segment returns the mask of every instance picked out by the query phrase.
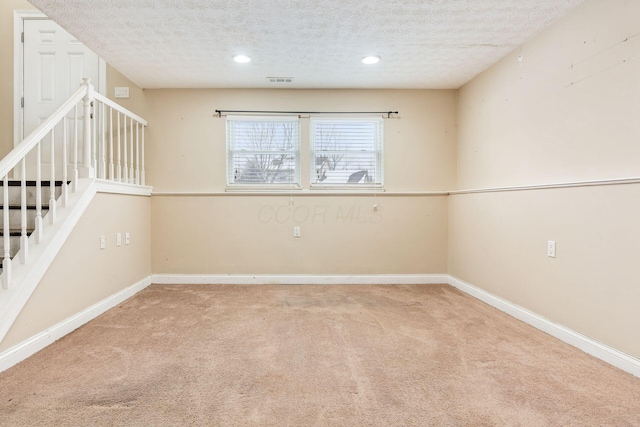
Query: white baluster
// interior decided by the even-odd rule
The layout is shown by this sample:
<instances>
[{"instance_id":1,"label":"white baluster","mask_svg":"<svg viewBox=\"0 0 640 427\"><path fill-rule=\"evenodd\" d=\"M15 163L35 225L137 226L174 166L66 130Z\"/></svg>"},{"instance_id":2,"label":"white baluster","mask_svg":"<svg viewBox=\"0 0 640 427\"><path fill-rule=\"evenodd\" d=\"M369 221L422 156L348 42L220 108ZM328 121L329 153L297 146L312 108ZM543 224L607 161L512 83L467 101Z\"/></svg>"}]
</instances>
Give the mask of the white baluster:
<instances>
[{"instance_id":1,"label":"white baluster","mask_svg":"<svg viewBox=\"0 0 640 427\"><path fill-rule=\"evenodd\" d=\"M36 243L40 243L42 239L42 231L43 226L42 215L42 189L41 182L42 184L41 169L41 147L42 141L38 143L36 149L36 208L35 229L34 233Z\"/></svg>"},{"instance_id":2,"label":"white baluster","mask_svg":"<svg viewBox=\"0 0 640 427\"><path fill-rule=\"evenodd\" d=\"M56 217L55 183L55 128L51 130L50 148L51 151L50 156L50 185L49 211L48 215L50 224L54 224Z\"/></svg>"},{"instance_id":3,"label":"white baluster","mask_svg":"<svg viewBox=\"0 0 640 427\"><path fill-rule=\"evenodd\" d=\"M128 150L127 149L127 116L123 115L124 120L123 135L123 182L128 182L128 175L127 154Z\"/></svg>"},{"instance_id":4,"label":"white baluster","mask_svg":"<svg viewBox=\"0 0 640 427\"><path fill-rule=\"evenodd\" d=\"M23 157L21 163L21 226L20 249L20 260L21 264L26 263L28 256L28 246L27 223L27 202L26 179L26 157Z\"/></svg>"},{"instance_id":5,"label":"white baluster","mask_svg":"<svg viewBox=\"0 0 640 427\"><path fill-rule=\"evenodd\" d=\"M72 192L76 193L77 189L77 182L79 177L78 170L78 109L77 104L74 108L74 129L73 152L73 161Z\"/></svg>"},{"instance_id":6,"label":"white baluster","mask_svg":"<svg viewBox=\"0 0 640 427\"><path fill-rule=\"evenodd\" d=\"M94 100L92 103L93 111L91 116L92 120L92 124L91 155L91 164L94 171L94 177L99 177L98 168L98 162L97 158L98 154L97 147L98 142L97 133L98 109Z\"/></svg>"},{"instance_id":7,"label":"white baluster","mask_svg":"<svg viewBox=\"0 0 640 427\"><path fill-rule=\"evenodd\" d=\"M95 177L95 171L92 165L92 139L91 122L92 124L91 115L91 110L93 99L93 87L90 83L90 79L84 77L83 81L87 89L87 93L83 99L83 113L84 111L83 128L84 137L83 146L83 166L85 169L83 176L90 177L90 178Z\"/></svg>"},{"instance_id":8,"label":"white baluster","mask_svg":"<svg viewBox=\"0 0 640 427\"><path fill-rule=\"evenodd\" d=\"M132 117L130 120L130 160L129 181L127 182L134 183L135 178L134 175L134 142L133 138L134 134L133 128L134 130L134 123Z\"/></svg>"},{"instance_id":9,"label":"white baluster","mask_svg":"<svg viewBox=\"0 0 640 427\"><path fill-rule=\"evenodd\" d=\"M117 168L117 181L120 182L122 181L122 174L121 153L121 129L120 116L120 112L117 112Z\"/></svg>"},{"instance_id":10,"label":"white baluster","mask_svg":"<svg viewBox=\"0 0 640 427\"><path fill-rule=\"evenodd\" d=\"M3 232L4 254L2 266L3 266L2 278L4 289L8 289L11 285L11 260L10 253L11 249L10 244L10 235L9 212L9 198L8 177L6 174L3 180L3 218L4 222L3 227Z\"/></svg>"},{"instance_id":11,"label":"white baluster","mask_svg":"<svg viewBox=\"0 0 640 427\"><path fill-rule=\"evenodd\" d=\"M139 137L139 124L140 123L136 122L136 154L135 175L135 184L139 185L140 183L140 149L139 144L140 146Z\"/></svg>"},{"instance_id":12,"label":"white baluster","mask_svg":"<svg viewBox=\"0 0 640 427\"><path fill-rule=\"evenodd\" d=\"M109 142L109 180L115 180L114 174L113 151L113 135L114 131L113 122L113 108L109 106L109 129L110 129L109 133L110 137Z\"/></svg>"},{"instance_id":13,"label":"white baluster","mask_svg":"<svg viewBox=\"0 0 640 427\"><path fill-rule=\"evenodd\" d=\"M106 110L105 112L106 105L101 103L100 104L100 109L101 113L100 117L101 133L101 148L100 152L101 162L101 173L100 175L102 179L106 179L106 172L107 174L106 167L107 166L106 159Z\"/></svg>"},{"instance_id":14,"label":"white baluster","mask_svg":"<svg viewBox=\"0 0 640 427\"><path fill-rule=\"evenodd\" d=\"M145 127L146 126L142 125L142 129L141 150L141 185L145 185L145 166L144 162L145 154Z\"/></svg>"},{"instance_id":15,"label":"white baluster","mask_svg":"<svg viewBox=\"0 0 640 427\"><path fill-rule=\"evenodd\" d=\"M66 114L63 120L62 153L62 177L61 194L61 198L62 208L67 206L68 193L67 188L67 179L68 181L67 170L68 163L67 160L67 142L68 137L67 132L67 119Z\"/></svg>"}]
</instances>

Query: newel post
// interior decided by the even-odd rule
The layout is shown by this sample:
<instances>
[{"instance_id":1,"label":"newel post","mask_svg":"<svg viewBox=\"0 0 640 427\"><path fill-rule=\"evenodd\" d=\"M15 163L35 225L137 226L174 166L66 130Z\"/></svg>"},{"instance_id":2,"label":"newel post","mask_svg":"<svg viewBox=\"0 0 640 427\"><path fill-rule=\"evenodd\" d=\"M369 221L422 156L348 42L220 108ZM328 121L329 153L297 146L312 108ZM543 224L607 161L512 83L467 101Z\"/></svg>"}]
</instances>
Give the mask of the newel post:
<instances>
[{"instance_id":1,"label":"newel post","mask_svg":"<svg viewBox=\"0 0 640 427\"><path fill-rule=\"evenodd\" d=\"M83 142L82 171L81 176L91 178L95 177L95 171L92 164L92 125L91 120L93 119L92 110L94 99L94 88L89 78L83 78L83 82L82 85L86 87L86 93L83 99Z\"/></svg>"}]
</instances>

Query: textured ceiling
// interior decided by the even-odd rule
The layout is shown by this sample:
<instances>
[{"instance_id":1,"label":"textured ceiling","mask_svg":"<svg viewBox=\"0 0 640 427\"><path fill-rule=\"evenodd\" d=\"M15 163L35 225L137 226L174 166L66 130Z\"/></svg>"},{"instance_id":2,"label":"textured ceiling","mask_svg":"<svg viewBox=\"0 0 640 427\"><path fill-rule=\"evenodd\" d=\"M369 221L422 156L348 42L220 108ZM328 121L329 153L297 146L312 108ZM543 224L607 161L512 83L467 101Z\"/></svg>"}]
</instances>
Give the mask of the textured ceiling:
<instances>
[{"instance_id":1,"label":"textured ceiling","mask_svg":"<svg viewBox=\"0 0 640 427\"><path fill-rule=\"evenodd\" d=\"M302 88L457 88L502 58L584 0L242 0L28 0L34 5L73 34L138 85L145 88L274 87L266 82L266 77L279 76L294 77L294 83L275 87ZM363 65L360 60L367 55L380 55L383 61L373 66ZM249 64L235 64L231 57L241 53L253 59Z\"/></svg>"}]
</instances>

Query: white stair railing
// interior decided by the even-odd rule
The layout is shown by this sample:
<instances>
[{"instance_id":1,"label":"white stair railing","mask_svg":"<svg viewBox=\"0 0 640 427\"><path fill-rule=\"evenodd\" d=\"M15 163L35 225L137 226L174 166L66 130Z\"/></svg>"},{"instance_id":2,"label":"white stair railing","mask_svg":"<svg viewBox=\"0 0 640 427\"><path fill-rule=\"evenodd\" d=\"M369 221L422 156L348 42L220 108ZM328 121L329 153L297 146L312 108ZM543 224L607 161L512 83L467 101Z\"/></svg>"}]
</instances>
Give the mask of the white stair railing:
<instances>
[{"instance_id":1,"label":"white stair railing","mask_svg":"<svg viewBox=\"0 0 640 427\"><path fill-rule=\"evenodd\" d=\"M147 121L100 94L94 92L94 114L97 118L94 122L96 135L95 142L95 149L93 155L93 166L96 171L96 177L107 180L145 186L144 159L144 152L145 136L144 129L147 125ZM121 155L124 151L124 162L122 163ZM116 154L114 158L114 145Z\"/></svg>"},{"instance_id":2,"label":"white stair railing","mask_svg":"<svg viewBox=\"0 0 640 427\"><path fill-rule=\"evenodd\" d=\"M95 91L88 78L84 80L79 89L47 119L0 161L0 181L2 185L2 235L3 239L2 256L2 288L7 289L17 285L12 279L12 263L17 260L22 264L28 263L29 244L39 244L43 238L43 204L42 189L48 185L50 190L46 196L48 204L47 224L54 224L56 220L56 207L63 209L66 205L69 192L76 193L78 178L94 178L136 185L145 185L144 158L144 128L148 125L146 121ZM28 237L28 208L35 210L33 234ZM27 201L28 187L35 187L35 206L29 206ZM10 194L10 187L19 187L19 200ZM19 237L18 248L12 247L11 234ZM60 202L58 207L56 180L60 183ZM17 220L10 214L10 210L20 210ZM125 152L124 163L121 163L121 152ZM127 148L131 154L127 165ZM15 252L20 256L12 259Z\"/></svg>"}]
</instances>

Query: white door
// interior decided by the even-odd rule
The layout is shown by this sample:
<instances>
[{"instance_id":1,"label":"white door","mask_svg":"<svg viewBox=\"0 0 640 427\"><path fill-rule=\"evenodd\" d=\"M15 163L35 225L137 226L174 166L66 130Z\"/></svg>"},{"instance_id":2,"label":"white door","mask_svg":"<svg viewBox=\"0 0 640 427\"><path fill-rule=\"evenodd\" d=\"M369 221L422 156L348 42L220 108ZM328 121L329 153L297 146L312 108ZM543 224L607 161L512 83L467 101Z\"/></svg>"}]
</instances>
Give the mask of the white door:
<instances>
[{"instance_id":1,"label":"white door","mask_svg":"<svg viewBox=\"0 0 640 427\"><path fill-rule=\"evenodd\" d=\"M23 19L24 40L23 45L23 95L24 99L23 116L23 137L26 137L78 89L84 77L88 77L97 88L99 80L99 57L53 21L46 19ZM50 164L50 145L46 142L42 147L42 169L43 177L48 177ZM60 171L62 163L60 146L62 138L61 128L56 130L56 171ZM67 120L71 121L73 115L71 114Z\"/></svg>"}]
</instances>

